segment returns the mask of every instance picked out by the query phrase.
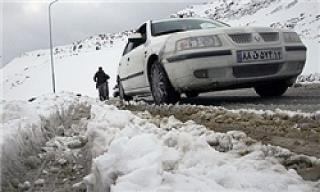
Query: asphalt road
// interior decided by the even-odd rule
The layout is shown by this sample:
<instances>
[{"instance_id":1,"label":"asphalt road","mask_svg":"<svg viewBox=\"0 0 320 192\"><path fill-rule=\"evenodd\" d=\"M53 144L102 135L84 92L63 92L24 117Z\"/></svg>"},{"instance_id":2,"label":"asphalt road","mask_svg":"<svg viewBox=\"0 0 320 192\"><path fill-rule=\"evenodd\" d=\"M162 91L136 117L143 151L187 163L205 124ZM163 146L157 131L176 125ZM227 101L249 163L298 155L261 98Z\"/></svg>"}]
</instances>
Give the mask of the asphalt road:
<instances>
[{"instance_id":1,"label":"asphalt road","mask_svg":"<svg viewBox=\"0 0 320 192\"><path fill-rule=\"evenodd\" d=\"M294 111L299 110L303 112L312 112L320 110L320 86L316 87L302 87L290 88L282 97L272 98L262 98L257 95L253 89L246 89L234 90L215 92L203 94L195 98L188 99L186 98L182 99L181 103L184 104L202 105L209 106L221 106L230 109L248 108L253 109L273 110L279 108L285 110L292 110Z\"/></svg>"}]
</instances>

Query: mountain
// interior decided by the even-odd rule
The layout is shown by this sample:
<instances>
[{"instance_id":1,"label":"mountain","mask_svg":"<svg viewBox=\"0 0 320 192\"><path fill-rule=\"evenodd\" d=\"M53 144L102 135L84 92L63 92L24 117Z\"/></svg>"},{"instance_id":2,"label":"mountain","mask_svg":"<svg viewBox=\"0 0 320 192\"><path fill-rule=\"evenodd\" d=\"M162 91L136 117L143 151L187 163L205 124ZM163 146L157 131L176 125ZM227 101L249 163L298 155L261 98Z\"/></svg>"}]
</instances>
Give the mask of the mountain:
<instances>
[{"instance_id":1,"label":"mountain","mask_svg":"<svg viewBox=\"0 0 320 192\"><path fill-rule=\"evenodd\" d=\"M116 81L116 74L117 68L127 37L131 31L113 34L109 33L96 35L69 45L54 48L54 61L56 84L56 91L70 91L93 97L97 97L98 94L93 79L94 74L100 65L104 68L105 72L109 74L111 78L109 86L111 91ZM10 63L0 70L0 88L2 88L2 98L9 100L19 99L26 100L52 91L50 52L49 50L38 50L26 53L10 62Z\"/></svg>"},{"instance_id":2,"label":"mountain","mask_svg":"<svg viewBox=\"0 0 320 192\"><path fill-rule=\"evenodd\" d=\"M226 22L233 26L268 26L280 28L289 28L299 33L308 49L307 63L303 74L320 72L320 68L318 64L320 60L320 36L319 32L320 24L320 3L316 0L217 0L215 1L203 4L192 5L185 9L171 15L171 17L196 17L194 16L206 17ZM97 92L93 80L93 76L99 66L102 66L111 77L109 86L111 91L116 82L116 74L117 68L127 37L132 31L112 34L108 33L104 34L96 35L69 45L56 47L54 51L54 55L56 82L56 91L70 91L93 97L97 97ZM39 50L26 53L10 62L10 63L0 70L0 90L2 90L0 97L8 100L19 99L26 100L52 91L50 57L49 50Z\"/></svg>"}]
</instances>

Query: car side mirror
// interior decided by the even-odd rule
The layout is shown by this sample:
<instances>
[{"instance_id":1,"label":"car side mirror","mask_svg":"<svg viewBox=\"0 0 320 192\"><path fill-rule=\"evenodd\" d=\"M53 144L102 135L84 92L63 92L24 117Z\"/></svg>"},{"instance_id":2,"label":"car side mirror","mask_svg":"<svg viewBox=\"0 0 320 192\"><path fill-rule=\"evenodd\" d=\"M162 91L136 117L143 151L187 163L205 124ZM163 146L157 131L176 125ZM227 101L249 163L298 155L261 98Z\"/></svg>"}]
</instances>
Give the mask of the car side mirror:
<instances>
[{"instance_id":1,"label":"car side mirror","mask_svg":"<svg viewBox=\"0 0 320 192\"><path fill-rule=\"evenodd\" d=\"M144 42L144 39L142 35L140 34L142 33L134 33L130 35L128 39L129 42L136 43L140 43Z\"/></svg>"}]
</instances>

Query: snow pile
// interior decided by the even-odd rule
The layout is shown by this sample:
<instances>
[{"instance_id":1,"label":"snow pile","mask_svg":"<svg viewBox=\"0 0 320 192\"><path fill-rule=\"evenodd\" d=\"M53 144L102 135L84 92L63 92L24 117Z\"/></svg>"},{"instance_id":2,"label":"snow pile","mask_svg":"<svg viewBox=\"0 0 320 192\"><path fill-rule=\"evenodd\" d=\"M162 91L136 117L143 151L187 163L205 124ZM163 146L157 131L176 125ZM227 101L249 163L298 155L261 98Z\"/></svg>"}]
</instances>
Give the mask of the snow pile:
<instances>
[{"instance_id":1,"label":"snow pile","mask_svg":"<svg viewBox=\"0 0 320 192\"><path fill-rule=\"evenodd\" d=\"M282 165L291 162L290 166L295 167L300 162L310 165L320 165L320 161L315 158L296 155L287 150L277 147L262 145L247 137L243 132L233 131L226 133L218 133L208 130L204 127L191 121L183 123L172 117L167 118L153 117L147 112L135 115L129 111L124 111L87 97L81 97L68 93L62 93L58 95L51 95L38 98L31 103L17 101L0 103L4 106L1 112L1 131L3 135L1 159L2 174L7 179L21 177L26 170L25 159L32 161L41 146L47 146L41 150L51 151L49 148L61 148L66 154L70 148L77 148L87 143L91 146L93 162L91 174L84 178L84 182L88 187L88 191L230 191L315 191L320 189L320 182L310 182L304 181L293 168L288 170ZM66 163L67 157L64 153L58 163Z\"/></svg>"},{"instance_id":2,"label":"snow pile","mask_svg":"<svg viewBox=\"0 0 320 192\"><path fill-rule=\"evenodd\" d=\"M304 75L300 75L297 80L297 83L318 83L319 85L320 81L320 73L312 73L314 74Z\"/></svg>"},{"instance_id":3,"label":"snow pile","mask_svg":"<svg viewBox=\"0 0 320 192\"><path fill-rule=\"evenodd\" d=\"M37 156L42 147L47 140L53 137L61 135L68 135L72 129L78 129L71 132L80 132L81 124L82 121L90 116L90 105L88 105L88 101L74 95L66 93L64 93L59 96L51 95L39 98L32 103L30 103L23 101L12 101L8 102L2 101L0 115L1 120L0 129L0 146L1 152L0 156L1 162L1 179L3 184L1 186L7 186L12 182L21 179L23 179L24 175L29 169L39 165L39 159ZM76 124L80 125L77 127L73 126Z\"/></svg>"},{"instance_id":4,"label":"snow pile","mask_svg":"<svg viewBox=\"0 0 320 192\"><path fill-rule=\"evenodd\" d=\"M268 26L276 28L284 28L296 31L301 37L308 49L306 66L304 73L320 72L320 68L317 64L320 59L319 55L320 49L319 45L320 39L319 31L320 23L320 4L318 0L240 0L217 0L208 3L193 5L170 16L173 17L205 17L219 20L227 23L233 26Z\"/></svg>"},{"instance_id":5,"label":"snow pile","mask_svg":"<svg viewBox=\"0 0 320 192\"><path fill-rule=\"evenodd\" d=\"M143 119L139 118L128 111L121 111L111 106L92 106L92 118L88 124L88 139L92 144L93 156L96 157L93 162L92 174L88 175L84 181L88 187L89 191L310 191L319 189L319 183L312 183L304 181L292 168L288 170L279 163L298 157L287 150L281 148L261 145L247 137L243 132L233 131L226 133L217 133L207 130L205 126L198 125L191 121L183 123L173 117L161 119L151 117L149 113L139 114ZM319 165L320 161L315 158L306 158L315 165Z\"/></svg>"},{"instance_id":6,"label":"snow pile","mask_svg":"<svg viewBox=\"0 0 320 192\"><path fill-rule=\"evenodd\" d=\"M28 156L33 154L34 151L38 150L44 140L43 134L41 130L41 121L40 116L36 115L36 111L25 102L1 102L1 107L2 109L0 113L1 120L0 127L0 138L1 160L1 176L2 182L5 182L3 176L5 175L12 178L19 177L20 172L15 172L18 170L27 171L23 161L20 157L21 153L22 154L28 153Z\"/></svg>"}]
</instances>

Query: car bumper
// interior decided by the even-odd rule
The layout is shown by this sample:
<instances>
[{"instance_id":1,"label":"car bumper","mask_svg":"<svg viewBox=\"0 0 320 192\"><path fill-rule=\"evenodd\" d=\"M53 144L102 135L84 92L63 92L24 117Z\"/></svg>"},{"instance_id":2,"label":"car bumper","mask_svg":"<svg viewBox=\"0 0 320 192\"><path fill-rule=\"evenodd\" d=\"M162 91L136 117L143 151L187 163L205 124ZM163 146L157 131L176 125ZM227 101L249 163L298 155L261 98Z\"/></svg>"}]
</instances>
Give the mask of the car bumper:
<instances>
[{"instance_id":1,"label":"car bumper","mask_svg":"<svg viewBox=\"0 0 320 192\"><path fill-rule=\"evenodd\" d=\"M180 91L197 91L202 92L219 89L226 87L239 87L247 85L252 87L254 83L264 82L281 79L287 80L296 78L302 71L304 67L306 58L306 47L302 45L297 45L293 46L282 46L283 56L282 60L272 61L263 61L247 63L237 63L237 49L230 49L210 50L185 53L177 55L171 55L163 58L162 61L164 67L173 86Z\"/></svg>"}]
</instances>

